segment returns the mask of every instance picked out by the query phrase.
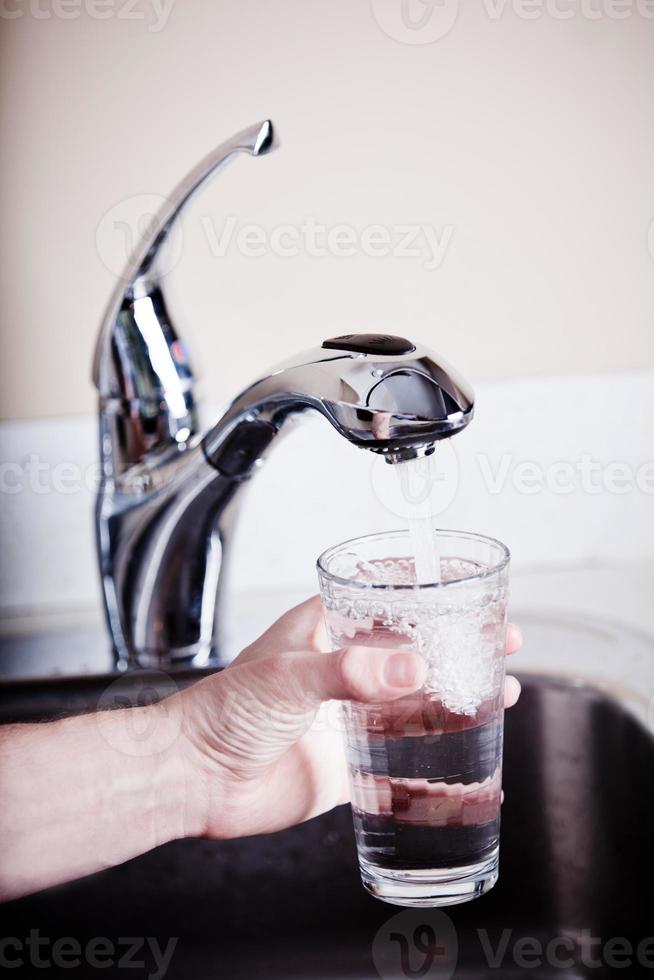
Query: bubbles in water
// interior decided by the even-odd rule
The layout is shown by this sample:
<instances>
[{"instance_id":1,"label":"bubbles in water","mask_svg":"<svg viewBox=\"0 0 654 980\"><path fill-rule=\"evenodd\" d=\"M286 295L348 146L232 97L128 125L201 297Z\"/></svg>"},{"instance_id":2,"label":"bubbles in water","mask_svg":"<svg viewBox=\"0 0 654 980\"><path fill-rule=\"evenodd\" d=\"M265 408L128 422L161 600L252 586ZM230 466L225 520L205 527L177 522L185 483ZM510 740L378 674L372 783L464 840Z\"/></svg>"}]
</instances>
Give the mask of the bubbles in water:
<instances>
[{"instance_id":1,"label":"bubbles in water","mask_svg":"<svg viewBox=\"0 0 654 980\"><path fill-rule=\"evenodd\" d=\"M438 582L449 582L471 577L483 570L486 566L471 560L445 556L440 556L439 578L426 583L416 576L416 559L411 556L359 561L355 564L354 578L359 581L378 585L393 586L415 586L419 584L431 584Z\"/></svg>"},{"instance_id":2,"label":"bubbles in water","mask_svg":"<svg viewBox=\"0 0 654 980\"><path fill-rule=\"evenodd\" d=\"M468 581L462 589L411 588L405 593L367 593L334 585L322 595L327 611L327 623L335 646L347 645L355 635L358 643L387 642L390 634L396 634L415 648L427 663L426 696L440 701L450 711L464 715L474 715L480 705L496 693L503 664L504 623L506 597L503 588L484 579L475 582L470 579L486 568L484 564L454 556L442 556L441 561L442 582ZM358 562L354 576L358 581L387 587L416 586L415 562L412 556L385 558Z\"/></svg>"},{"instance_id":3,"label":"bubbles in water","mask_svg":"<svg viewBox=\"0 0 654 980\"><path fill-rule=\"evenodd\" d=\"M358 578L369 583L392 586L405 585L416 585L415 561L412 557L392 558L380 560L366 561L359 562L357 566Z\"/></svg>"}]
</instances>

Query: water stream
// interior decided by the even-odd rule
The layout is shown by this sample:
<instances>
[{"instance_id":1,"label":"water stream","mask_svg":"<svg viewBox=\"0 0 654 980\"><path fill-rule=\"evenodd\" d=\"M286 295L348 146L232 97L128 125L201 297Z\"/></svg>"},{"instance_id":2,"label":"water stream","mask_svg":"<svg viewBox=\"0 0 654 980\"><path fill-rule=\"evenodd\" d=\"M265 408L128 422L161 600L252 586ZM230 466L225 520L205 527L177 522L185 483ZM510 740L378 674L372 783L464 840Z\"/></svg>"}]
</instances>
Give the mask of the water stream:
<instances>
[{"instance_id":1,"label":"water stream","mask_svg":"<svg viewBox=\"0 0 654 980\"><path fill-rule=\"evenodd\" d=\"M394 464L405 503L416 574L416 580L418 584L438 582L441 580L441 562L431 509L431 493L437 474L435 453L430 456L414 459Z\"/></svg>"}]
</instances>

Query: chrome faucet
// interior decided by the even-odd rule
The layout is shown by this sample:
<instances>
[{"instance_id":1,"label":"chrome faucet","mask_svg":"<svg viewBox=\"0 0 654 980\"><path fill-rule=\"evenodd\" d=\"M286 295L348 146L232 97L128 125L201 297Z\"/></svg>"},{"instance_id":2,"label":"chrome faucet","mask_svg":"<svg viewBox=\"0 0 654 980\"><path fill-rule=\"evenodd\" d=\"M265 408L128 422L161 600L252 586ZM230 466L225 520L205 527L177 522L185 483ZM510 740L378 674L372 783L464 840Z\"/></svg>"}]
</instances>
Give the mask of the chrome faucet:
<instances>
[{"instance_id":1,"label":"chrome faucet","mask_svg":"<svg viewBox=\"0 0 654 980\"><path fill-rule=\"evenodd\" d=\"M206 433L199 432L193 388L194 379L185 347L174 328L163 293L162 249L176 220L197 189L225 163L240 151L262 157L274 147L272 123L263 121L216 148L180 184L162 207L149 237L134 253L113 295L101 327L94 360L94 380L99 393L101 479L96 508L97 543L106 614L118 667L204 666L221 662L226 572L232 527L242 489L261 463L289 417L313 408L322 414L353 445L383 454L390 463L432 453L436 442L463 429L473 416L473 395L470 386L439 357L401 337L372 334L346 334L280 364L241 393Z\"/></svg>"}]
</instances>

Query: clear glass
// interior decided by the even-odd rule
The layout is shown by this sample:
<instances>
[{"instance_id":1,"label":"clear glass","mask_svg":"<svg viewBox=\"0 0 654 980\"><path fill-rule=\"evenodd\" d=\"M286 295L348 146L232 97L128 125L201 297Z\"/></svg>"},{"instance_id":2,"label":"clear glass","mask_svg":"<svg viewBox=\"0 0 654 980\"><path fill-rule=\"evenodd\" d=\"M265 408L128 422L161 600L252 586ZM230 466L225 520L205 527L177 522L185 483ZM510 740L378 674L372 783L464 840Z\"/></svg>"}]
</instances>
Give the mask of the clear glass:
<instances>
[{"instance_id":1,"label":"clear glass","mask_svg":"<svg viewBox=\"0 0 654 980\"><path fill-rule=\"evenodd\" d=\"M469 532L436 531L442 581L417 586L409 532L402 531L365 536L328 549L318 560L320 590L330 641L335 650L353 644L415 650L428 662L426 685L413 695L385 704L346 703L343 707L353 815L363 885L377 898L403 906L445 906L467 901L486 893L498 877L503 721L503 698L509 551L501 542Z\"/></svg>"}]
</instances>

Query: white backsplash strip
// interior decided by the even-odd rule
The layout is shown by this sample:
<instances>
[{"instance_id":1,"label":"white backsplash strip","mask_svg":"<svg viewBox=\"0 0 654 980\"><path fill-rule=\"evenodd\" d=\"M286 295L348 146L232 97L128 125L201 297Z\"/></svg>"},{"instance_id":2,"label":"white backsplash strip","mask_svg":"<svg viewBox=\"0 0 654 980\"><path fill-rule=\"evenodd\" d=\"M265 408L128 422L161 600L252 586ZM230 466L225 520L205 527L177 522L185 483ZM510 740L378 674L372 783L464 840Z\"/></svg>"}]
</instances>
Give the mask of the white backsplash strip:
<instances>
[{"instance_id":1,"label":"white backsplash strip","mask_svg":"<svg viewBox=\"0 0 654 980\"><path fill-rule=\"evenodd\" d=\"M494 381L477 384L477 415L469 429L437 450L440 477L434 490L435 523L443 527L462 528L495 535L510 545L516 569L570 567L609 563L654 561L654 372L638 374ZM232 567L232 590L237 594L257 592L297 593L315 590L315 558L322 549L349 536L406 525L392 468L374 455L353 449L322 418L310 416L276 447L245 496ZM0 425L0 615L6 617L98 608L99 597L93 533L93 485L97 473L94 417L11 422Z\"/></svg>"}]
</instances>

